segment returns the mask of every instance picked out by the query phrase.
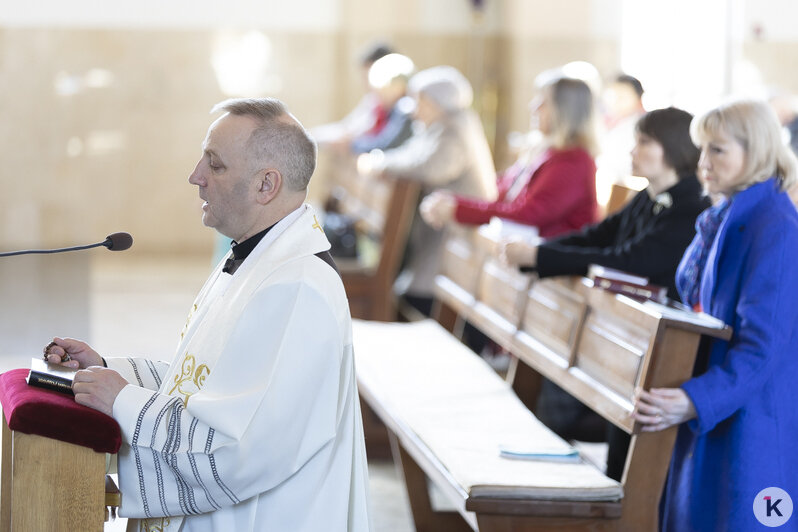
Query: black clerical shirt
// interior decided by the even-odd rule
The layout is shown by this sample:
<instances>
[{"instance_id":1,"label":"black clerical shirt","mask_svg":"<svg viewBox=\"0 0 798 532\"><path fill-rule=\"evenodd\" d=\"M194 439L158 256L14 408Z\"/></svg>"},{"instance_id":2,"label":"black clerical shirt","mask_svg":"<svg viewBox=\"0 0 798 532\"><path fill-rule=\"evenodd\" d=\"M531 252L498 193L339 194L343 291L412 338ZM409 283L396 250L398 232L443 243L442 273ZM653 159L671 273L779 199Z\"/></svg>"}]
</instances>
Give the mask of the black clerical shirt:
<instances>
[{"instance_id":1,"label":"black clerical shirt","mask_svg":"<svg viewBox=\"0 0 798 532\"><path fill-rule=\"evenodd\" d=\"M239 243L234 240L231 245L232 249L232 256L226 260L223 270L224 273L233 274L240 266L262 239L274 226L273 225Z\"/></svg>"}]
</instances>

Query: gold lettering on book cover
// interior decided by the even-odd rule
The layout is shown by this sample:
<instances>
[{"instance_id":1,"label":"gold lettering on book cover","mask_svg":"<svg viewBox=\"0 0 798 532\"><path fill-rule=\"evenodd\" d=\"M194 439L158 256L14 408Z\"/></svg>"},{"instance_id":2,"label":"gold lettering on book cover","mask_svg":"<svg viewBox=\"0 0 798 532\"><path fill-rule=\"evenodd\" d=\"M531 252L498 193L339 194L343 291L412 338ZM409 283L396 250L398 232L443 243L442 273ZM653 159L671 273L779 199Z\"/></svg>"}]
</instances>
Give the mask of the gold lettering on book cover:
<instances>
[{"instance_id":1,"label":"gold lettering on book cover","mask_svg":"<svg viewBox=\"0 0 798 532\"><path fill-rule=\"evenodd\" d=\"M184 406L187 406L188 401L191 396L201 390L210 371L206 364L201 364L197 367L197 362L195 357L186 352L181 367L180 373L174 376L174 386L166 393L172 396L175 392L183 397Z\"/></svg>"}]
</instances>

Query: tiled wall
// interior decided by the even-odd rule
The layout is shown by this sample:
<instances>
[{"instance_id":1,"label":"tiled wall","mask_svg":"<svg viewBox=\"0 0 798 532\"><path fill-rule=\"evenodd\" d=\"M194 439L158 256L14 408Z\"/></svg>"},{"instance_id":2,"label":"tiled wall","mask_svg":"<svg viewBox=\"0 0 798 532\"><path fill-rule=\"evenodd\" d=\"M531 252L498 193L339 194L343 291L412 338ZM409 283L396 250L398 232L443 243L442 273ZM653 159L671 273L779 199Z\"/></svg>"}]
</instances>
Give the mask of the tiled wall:
<instances>
[{"instance_id":1,"label":"tiled wall","mask_svg":"<svg viewBox=\"0 0 798 532\"><path fill-rule=\"evenodd\" d=\"M461 68L475 85L477 101L500 168L510 160L504 141L509 131L524 131L528 125L527 103L532 95L533 80L540 71L574 60L590 61L607 77L620 69L622 0L485 0L486 12L476 16L467 0L336 0L301 0L298 8L283 8L277 0L236 0L219 13L210 11L215 2L204 0L190 4L208 11L182 19L173 4L147 0L150 10L163 9L164 13L137 18L130 13L90 17L84 14L122 0L80 0L83 10L48 18L20 4L16 17L0 13L0 249L91 242L119 229L133 233L137 252L210 253L214 232L202 227L196 190L185 181L200 154L200 144L211 119L207 112L213 104L228 96L221 88L212 61L223 40L244 39L251 32L264 43L266 62L251 68L262 83L246 95L273 95L281 98L308 127L343 116L363 91L354 57L364 44L378 37L387 38L416 61L419 68L448 63ZM783 29L776 40L750 38L762 10L747 15L742 52L769 79L787 89L798 89L798 78L785 64L798 55L798 46ZM322 161L311 196L318 200L327 169Z\"/></svg>"},{"instance_id":2,"label":"tiled wall","mask_svg":"<svg viewBox=\"0 0 798 532\"><path fill-rule=\"evenodd\" d=\"M212 117L208 113L213 104L227 97L221 90L210 62L215 34L209 31L175 31L35 29L0 29L0 106L3 110L0 125L0 143L3 163L0 167L0 248L100 240L110 232L125 230L134 234L137 250L162 251L181 248L191 252L211 248L212 233L201 226L197 191L186 180L200 154L200 146ZM278 94L306 123L333 118L331 86L334 36L272 33L274 70L282 86Z\"/></svg>"}]
</instances>

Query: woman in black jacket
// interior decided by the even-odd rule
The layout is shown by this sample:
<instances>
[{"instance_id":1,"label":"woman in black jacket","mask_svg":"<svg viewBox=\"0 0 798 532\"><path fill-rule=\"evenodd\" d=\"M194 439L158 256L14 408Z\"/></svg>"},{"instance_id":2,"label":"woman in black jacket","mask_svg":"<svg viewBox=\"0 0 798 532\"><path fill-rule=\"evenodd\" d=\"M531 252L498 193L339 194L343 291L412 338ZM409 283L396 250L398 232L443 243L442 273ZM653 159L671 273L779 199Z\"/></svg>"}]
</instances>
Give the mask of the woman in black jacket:
<instances>
[{"instance_id":1,"label":"woman in black jacket","mask_svg":"<svg viewBox=\"0 0 798 532\"><path fill-rule=\"evenodd\" d=\"M536 271L540 277L563 275L586 275L589 264L596 264L649 278L651 283L667 287L669 297L679 299L675 284L675 273L682 256L695 235L695 221L698 215L711 205L695 175L700 152L692 142L689 132L692 115L675 107L648 112L638 122L635 129L636 145L632 152L633 174L648 178L649 186L634 197L622 210L599 223L572 234L549 240L535 247L520 241L504 244L502 254L508 264L519 266L522 271ZM566 439L600 440L604 434L604 423L597 415L549 381L544 381L536 412L540 420ZM618 480L622 474L629 439L623 431L610 427L608 434L610 445L607 468L607 475Z\"/></svg>"}]
</instances>

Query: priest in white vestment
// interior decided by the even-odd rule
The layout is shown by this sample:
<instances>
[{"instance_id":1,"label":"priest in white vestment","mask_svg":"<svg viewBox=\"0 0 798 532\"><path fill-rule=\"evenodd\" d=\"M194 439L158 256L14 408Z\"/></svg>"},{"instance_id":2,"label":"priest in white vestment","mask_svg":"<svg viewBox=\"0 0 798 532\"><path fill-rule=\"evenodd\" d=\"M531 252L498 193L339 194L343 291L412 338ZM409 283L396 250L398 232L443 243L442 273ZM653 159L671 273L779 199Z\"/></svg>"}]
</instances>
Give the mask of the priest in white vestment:
<instances>
[{"instance_id":1,"label":"priest in white vestment","mask_svg":"<svg viewBox=\"0 0 798 532\"><path fill-rule=\"evenodd\" d=\"M103 358L82 341L56 338L45 359L84 369L76 374L74 389L76 401L112 415L121 427L123 443L117 458L122 496L121 515L130 518L128 530L154 531L285 532L368 531L367 466L353 360L351 322L343 284L327 252L330 246L312 209L304 203L308 182L315 166L316 144L280 101L273 99L242 99L223 102L214 109L225 112L209 129L199 163L189 178L203 200L203 223L234 240L232 252L213 272L193 304L171 364L133 358Z\"/></svg>"}]
</instances>

